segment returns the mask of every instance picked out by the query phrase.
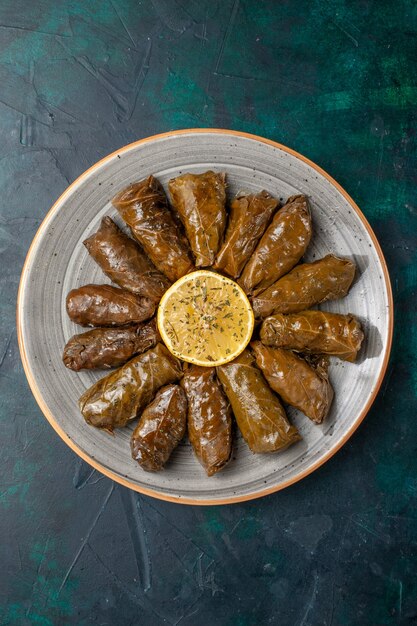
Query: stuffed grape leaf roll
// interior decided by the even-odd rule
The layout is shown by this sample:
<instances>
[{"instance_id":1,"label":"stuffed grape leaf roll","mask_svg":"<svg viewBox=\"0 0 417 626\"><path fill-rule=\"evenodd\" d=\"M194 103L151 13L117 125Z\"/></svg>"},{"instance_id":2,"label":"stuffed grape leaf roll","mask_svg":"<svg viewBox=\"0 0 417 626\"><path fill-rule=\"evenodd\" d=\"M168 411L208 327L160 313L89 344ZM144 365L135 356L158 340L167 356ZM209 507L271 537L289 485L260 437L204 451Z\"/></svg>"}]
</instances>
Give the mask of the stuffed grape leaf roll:
<instances>
[{"instance_id":1,"label":"stuffed grape leaf roll","mask_svg":"<svg viewBox=\"0 0 417 626\"><path fill-rule=\"evenodd\" d=\"M99 230L83 242L89 253L109 278L119 286L132 292L158 302L171 283L165 275L159 272L136 242L124 233L108 215L102 219Z\"/></svg>"},{"instance_id":2,"label":"stuffed grape leaf roll","mask_svg":"<svg viewBox=\"0 0 417 626\"><path fill-rule=\"evenodd\" d=\"M172 383L180 379L182 375L181 363L169 352L163 344L159 343L155 347L133 358L123 366L100 379L84 392L79 401L80 410L86 421L93 426L111 431L116 427L122 427L137 416L150 402L158 389L167 384Z\"/></svg>"},{"instance_id":3,"label":"stuffed grape leaf roll","mask_svg":"<svg viewBox=\"0 0 417 626\"><path fill-rule=\"evenodd\" d=\"M215 368L207 367L191 366L185 373L181 381L181 385L186 393L188 404L188 435L196 456L208 475L211 476L223 468L230 458L232 446L232 425L230 405L216 376Z\"/></svg>"},{"instance_id":4,"label":"stuffed grape leaf roll","mask_svg":"<svg viewBox=\"0 0 417 626\"><path fill-rule=\"evenodd\" d=\"M354 362L360 349L364 336L359 321L351 314L346 315L315 310L311 310L286 315L278 314L265 319L260 330L260 338L265 345L289 349L308 354L325 354L338 357L347 361Z\"/></svg>"},{"instance_id":5,"label":"stuffed grape leaf roll","mask_svg":"<svg viewBox=\"0 0 417 626\"><path fill-rule=\"evenodd\" d=\"M233 412L242 435L252 452L257 453L272 452L283 449L301 439L296 427L289 423L284 409L278 398L271 390L262 374L255 364L255 358L246 350L230 363L217 367L217 374L225 392L231 404Z\"/></svg>"},{"instance_id":6,"label":"stuffed grape leaf roll","mask_svg":"<svg viewBox=\"0 0 417 626\"><path fill-rule=\"evenodd\" d=\"M221 245L226 223L226 215L225 204L226 200L225 183L225 174L208 171L201 174L186 173L169 181L169 190L173 207L183 224L193 253L195 257L195 266L200 267L207 267L213 265L216 255Z\"/></svg>"},{"instance_id":7,"label":"stuffed grape leaf roll","mask_svg":"<svg viewBox=\"0 0 417 626\"><path fill-rule=\"evenodd\" d=\"M258 341L250 343L255 354L257 365L262 371L271 388L280 396L283 401L300 410L314 422L320 424L328 413L333 397L333 391L328 378L327 370L323 364L317 364L315 368L309 364L305 360L289 350L267 347Z\"/></svg>"},{"instance_id":8,"label":"stuffed grape leaf roll","mask_svg":"<svg viewBox=\"0 0 417 626\"><path fill-rule=\"evenodd\" d=\"M66 305L68 315L72 321L83 326L122 326L134 323L138 323L150 318L155 312L155 304L152 300L137 295L123 289L106 284L102 285L90 284L70 291L67 296Z\"/></svg>"},{"instance_id":9,"label":"stuffed grape leaf roll","mask_svg":"<svg viewBox=\"0 0 417 626\"><path fill-rule=\"evenodd\" d=\"M291 313L305 310L316 304L326 301L341 298L347 294L355 276L355 264L349 259L337 257L333 255L329 255L312 263L299 264L294 269L252 300L252 306L256 317L264 318L275 313Z\"/></svg>"},{"instance_id":10,"label":"stuffed grape leaf roll","mask_svg":"<svg viewBox=\"0 0 417 626\"><path fill-rule=\"evenodd\" d=\"M229 219L224 242L218 254L214 268L225 273L234 279L239 277L246 263L253 253L260 238L263 234L279 202L264 190L257 194L238 194L231 203Z\"/></svg>"},{"instance_id":11,"label":"stuffed grape leaf roll","mask_svg":"<svg viewBox=\"0 0 417 626\"><path fill-rule=\"evenodd\" d=\"M183 437L186 429L187 401L183 390L179 385L171 384L160 389L153 400L144 410L137 425L132 434L131 441L131 448L132 456L145 471L157 471L161 470Z\"/></svg>"},{"instance_id":12,"label":"stuffed grape leaf roll","mask_svg":"<svg viewBox=\"0 0 417 626\"><path fill-rule=\"evenodd\" d=\"M162 186L159 181L150 175L147 179L133 184L119 192L111 201L130 229L135 239L139 242L150 259L157 269L168 277L170 281L175 281L193 269L193 264L190 247L179 223L169 209L166 196Z\"/></svg>"},{"instance_id":13,"label":"stuffed grape leaf roll","mask_svg":"<svg viewBox=\"0 0 417 626\"><path fill-rule=\"evenodd\" d=\"M96 328L81 334L74 335L67 343L64 349L63 360L66 367L75 371L86 369L118 367L126 362L135 355L143 352L155 346L160 339L155 320L148 322L125 327L107 328Z\"/></svg>"},{"instance_id":14,"label":"stuffed grape leaf roll","mask_svg":"<svg viewBox=\"0 0 417 626\"><path fill-rule=\"evenodd\" d=\"M263 235L252 256L246 265L238 282L246 293L256 295L268 287L292 269L299 261L308 247L312 234L312 224L308 198L302 194L288 198L287 202L275 215L271 223Z\"/></svg>"}]
</instances>

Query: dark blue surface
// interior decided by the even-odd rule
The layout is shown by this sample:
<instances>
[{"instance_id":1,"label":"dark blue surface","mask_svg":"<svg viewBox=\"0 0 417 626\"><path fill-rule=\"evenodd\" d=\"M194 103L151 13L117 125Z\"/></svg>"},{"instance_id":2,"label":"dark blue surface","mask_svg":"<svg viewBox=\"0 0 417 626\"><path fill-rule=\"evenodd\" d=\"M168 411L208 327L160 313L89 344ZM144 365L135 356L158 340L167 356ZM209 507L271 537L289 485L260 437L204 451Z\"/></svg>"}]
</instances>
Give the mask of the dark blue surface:
<instances>
[{"instance_id":1,"label":"dark blue surface","mask_svg":"<svg viewBox=\"0 0 417 626\"><path fill-rule=\"evenodd\" d=\"M1 0L0 5L0 179L1 201L0 234L1 272L0 363L1 432L0 463L0 623L15 625L126 625L319 626L417 624L417 425L416 310L417 258L416 54L417 10L414 1L239 1L111 0L101 1ZM101 157L131 141L176 127L228 127L267 136L298 150L329 171L359 203L381 241L392 274L397 318L393 356L382 390L365 422L347 445L319 471L285 491L257 501L225 507L185 507L141 497L109 481L80 461L60 440L43 417L28 388L19 358L14 323L18 278L29 244L49 207L70 182Z\"/></svg>"}]
</instances>

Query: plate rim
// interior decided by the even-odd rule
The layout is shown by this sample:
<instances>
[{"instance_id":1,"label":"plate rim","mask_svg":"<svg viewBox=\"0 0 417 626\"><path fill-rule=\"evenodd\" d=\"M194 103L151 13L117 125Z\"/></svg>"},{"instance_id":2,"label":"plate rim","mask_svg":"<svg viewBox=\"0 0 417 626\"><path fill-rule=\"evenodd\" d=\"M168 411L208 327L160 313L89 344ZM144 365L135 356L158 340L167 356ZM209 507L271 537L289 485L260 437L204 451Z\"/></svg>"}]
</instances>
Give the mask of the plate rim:
<instances>
[{"instance_id":1,"label":"plate rim","mask_svg":"<svg viewBox=\"0 0 417 626\"><path fill-rule=\"evenodd\" d=\"M284 489L300 481L315 471L335 455L350 438L365 418L377 396L386 373L392 348L394 317L394 307L392 287L387 264L379 242L365 215L341 185L321 167L300 153L276 141L246 132L219 128L187 128L155 134L138 140L125 145L102 158L86 170L71 183L56 200L43 219L29 247L23 266L19 283L16 310L16 322L18 343L22 364L31 391L41 411L60 438L80 457L95 469L116 482L135 491L160 500L190 505L225 505L257 499ZM95 170L122 153L141 145L155 140L194 133L221 134L254 140L279 149L301 160L323 176L338 190L356 213L371 239L374 246L382 268L388 299L388 340L384 357L377 382L362 411L337 445L326 453L309 468L280 484L254 493L224 498L197 499L162 493L156 490L140 486L106 468L82 450L78 446L65 432L57 422L54 416L47 406L38 387L26 354L22 329L22 304L28 270L39 240L52 215L57 211L57 207L73 189Z\"/></svg>"}]
</instances>

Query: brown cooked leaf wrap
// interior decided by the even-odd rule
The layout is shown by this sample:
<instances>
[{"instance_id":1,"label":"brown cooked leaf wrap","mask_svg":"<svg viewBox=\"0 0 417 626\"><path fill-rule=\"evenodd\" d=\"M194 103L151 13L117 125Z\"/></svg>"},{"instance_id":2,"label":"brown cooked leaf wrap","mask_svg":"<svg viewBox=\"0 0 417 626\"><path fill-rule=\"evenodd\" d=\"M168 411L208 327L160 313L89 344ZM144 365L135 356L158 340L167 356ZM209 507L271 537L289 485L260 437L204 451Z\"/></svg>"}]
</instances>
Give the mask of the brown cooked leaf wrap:
<instances>
[{"instance_id":1,"label":"brown cooked leaf wrap","mask_svg":"<svg viewBox=\"0 0 417 626\"><path fill-rule=\"evenodd\" d=\"M260 453L271 452L283 449L301 439L296 427L289 423L284 409L278 398L271 390L262 374L255 364L255 359L247 349L240 356L230 363L217 367L217 374L232 407L233 412L242 435L252 452Z\"/></svg>"},{"instance_id":2,"label":"brown cooked leaf wrap","mask_svg":"<svg viewBox=\"0 0 417 626\"><path fill-rule=\"evenodd\" d=\"M312 263L306 263L298 265L294 269L252 300L252 306L256 317L264 318L276 313L291 313L305 310L316 304L326 301L344 297L348 292L355 276L355 264L349 259L337 257L333 255L328 255L323 258Z\"/></svg>"},{"instance_id":3,"label":"brown cooked leaf wrap","mask_svg":"<svg viewBox=\"0 0 417 626\"><path fill-rule=\"evenodd\" d=\"M188 402L188 435L197 458L210 477L223 468L230 458L232 446L232 425L230 405L216 376L215 368L192 366L186 370L180 383L186 394Z\"/></svg>"},{"instance_id":4,"label":"brown cooked leaf wrap","mask_svg":"<svg viewBox=\"0 0 417 626\"><path fill-rule=\"evenodd\" d=\"M221 271L234 279L239 277L246 263L250 258L260 238L263 234L279 202L264 190L256 194L238 194L231 203L228 224L224 242L218 254L215 264L214 269Z\"/></svg>"},{"instance_id":5,"label":"brown cooked leaf wrap","mask_svg":"<svg viewBox=\"0 0 417 626\"><path fill-rule=\"evenodd\" d=\"M328 413L334 394L328 378L327 369L319 365L313 367L300 357L291 351L280 348L273 348L265 346L259 341L251 342L251 347L255 354L257 365L261 370L271 388L280 396L283 401L300 410L314 422L320 424Z\"/></svg>"},{"instance_id":6,"label":"brown cooked leaf wrap","mask_svg":"<svg viewBox=\"0 0 417 626\"><path fill-rule=\"evenodd\" d=\"M208 171L201 174L194 174L188 173L169 180L169 190L173 207L182 222L193 253L195 257L195 266L200 267L207 267L213 265L216 255L221 245L226 223L226 216L225 203L226 199L225 184L225 174Z\"/></svg>"},{"instance_id":7,"label":"brown cooked leaf wrap","mask_svg":"<svg viewBox=\"0 0 417 626\"><path fill-rule=\"evenodd\" d=\"M122 427L137 416L150 402L158 389L165 385L179 380L182 375L182 370L180 362L167 349L163 344L158 343L156 347L151 349L140 355L135 357L123 366L99 380L83 393L79 401L79 405L81 412L88 423L96 427L112 430L116 427Z\"/></svg>"},{"instance_id":8,"label":"brown cooked leaf wrap","mask_svg":"<svg viewBox=\"0 0 417 626\"><path fill-rule=\"evenodd\" d=\"M265 319L260 330L260 338L265 345L289 349L304 353L317 354L325 354L338 357L347 361L354 362L360 349L364 336L359 321L351 314L346 315L321 311L311 310L289 314L276 314Z\"/></svg>"},{"instance_id":9,"label":"brown cooked leaf wrap","mask_svg":"<svg viewBox=\"0 0 417 626\"><path fill-rule=\"evenodd\" d=\"M75 371L86 369L118 367L126 362L136 354L142 353L155 346L160 339L159 333L156 327L156 322L153 318L150 322L125 327L107 328L96 328L87 332L75 335L68 341L64 349L63 360L66 367Z\"/></svg>"},{"instance_id":10,"label":"brown cooked leaf wrap","mask_svg":"<svg viewBox=\"0 0 417 626\"><path fill-rule=\"evenodd\" d=\"M68 315L72 321L83 326L123 326L144 321L152 317L155 311L155 304L152 300L142 297L120 288L109 285L103 285L89 284L70 291L67 296L66 307Z\"/></svg>"},{"instance_id":11,"label":"brown cooked leaf wrap","mask_svg":"<svg viewBox=\"0 0 417 626\"><path fill-rule=\"evenodd\" d=\"M190 247L180 225L169 209L166 196L162 186L153 176L149 177L122 190L113 198L112 202L122 218L130 228L133 236L141 245L156 268L174 282L194 268L193 264Z\"/></svg>"},{"instance_id":12,"label":"brown cooked leaf wrap","mask_svg":"<svg viewBox=\"0 0 417 626\"><path fill-rule=\"evenodd\" d=\"M287 202L275 215L270 225L266 230L252 256L246 265L238 282L246 293L256 295L268 287L292 269L299 261L308 247L312 234L312 223L308 198L302 194L288 198Z\"/></svg>"},{"instance_id":13,"label":"brown cooked leaf wrap","mask_svg":"<svg viewBox=\"0 0 417 626\"><path fill-rule=\"evenodd\" d=\"M143 410L138 423L132 434L131 441L131 448L132 456L145 471L157 471L161 470L183 437L186 429L187 402L184 392L179 385L171 384L160 389L151 403Z\"/></svg>"},{"instance_id":14,"label":"brown cooked leaf wrap","mask_svg":"<svg viewBox=\"0 0 417 626\"><path fill-rule=\"evenodd\" d=\"M83 242L89 253L107 276L117 285L134 293L148 298L157 303L171 284L165 275L159 272L136 242L125 234L110 217L106 216L102 219L99 230Z\"/></svg>"}]
</instances>

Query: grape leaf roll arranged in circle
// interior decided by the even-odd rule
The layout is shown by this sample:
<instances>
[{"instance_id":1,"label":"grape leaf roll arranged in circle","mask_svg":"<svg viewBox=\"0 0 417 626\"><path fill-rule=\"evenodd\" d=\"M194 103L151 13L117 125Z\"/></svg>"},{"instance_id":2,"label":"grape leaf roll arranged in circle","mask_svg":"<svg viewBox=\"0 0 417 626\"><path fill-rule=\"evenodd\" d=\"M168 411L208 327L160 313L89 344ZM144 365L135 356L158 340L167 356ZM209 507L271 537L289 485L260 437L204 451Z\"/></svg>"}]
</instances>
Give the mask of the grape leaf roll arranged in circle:
<instances>
[{"instance_id":1,"label":"grape leaf roll arranged in circle","mask_svg":"<svg viewBox=\"0 0 417 626\"><path fill-rule=\"evenodd\" d=\"M303 195L289 197L286 203L275 215L271 223L262 237L253 254L244 269L238 281L246 293L256 295L268 287L293 268L299 261L305 252L310 242L312 234L312 223L308 198Z\"/></svg>"},{"instance_id":2,"label":"grape leaf roll arranged in circle","mask_svg":"<svg viewBox=\"0 0 417 626\"><path fill-rule=\"evenodd\" d=\"M275 313L289 313L301 311L319 303L344 297L348 292L355 276L355 265L351 260L339 258L334 255L329 255L312 263L300 264L252 300L252 306L256 317L266 317Z\"/></svg>"},{"instance_id":3,"label":"grape leaf roll arranged in circle","mask_svg":"<svg viewBox=\"0 0 417 626\"><path fill-rule=\"evenodd\" d=\"M144 410L140 416L139 421L132 434L131 441L131 448L132 456L145 471L160 471L168 460L174 450L184 436L186 428L187 402L184 392L179 385L171 384L160 389L152 401Z\"/></svg>"},{"instance_id":4,"label":"grape leaf roll arranged in circle","mask_svg":"<svg viewBox=\"0 0 417 626\"><path fill-rule=\"evenodd\" d=\"M155 313L155 304L152 300L137 295L123 289L106 284L102 285L90 284L71 290L67 296L66 303L67 313L71 320L83 326L121 326L141 322L150 318Z\"/></svg>"},{"instance_id":5,"label":"grape leaf roll arranged in circle","mask_svg":"<svg viewBox=\"0 0 417 626\"><path fill-rule=\"evenodd\" d=\"M326 354L330 356L335 356L347 361L354 362L360 349L364 336L359 321L351 314L346 315L316 310L308 310L297 313L287 314L276 314L265 319L260 330L260 338L265 345L285 348L305 353L318 354Z\"/></svg>"},{"instance_id":6,"label":"grape leaf roll arranged in circle","mask_svg":"<svg viewBox=\"0 0 417 626\"><path fill-rule=\"evenodd\" d=\"M174 211L182 222L193 253L195 257L195 267L208 267L213 265L217 253L221 245L226 223L226 209L225 174L209 171L201 174L184 174L169 181L169 190Z\"/></svg>"},{"instance_id":7,"label":"grape leaf roll arranged in circle","mask_svg":"<svg viewBox=\"0 0 417 626\"><path fill-rule=\"evenodd\" d=\"M141 245L150 259L159 271L165 274L171 281L175 281L193 269L194 265L188 240L185 236L179 223L175 218L169 207L163 187L155 177L149 177L122 190L113 198L112 202L122 218L129 227L133 236Z\"/></svg>"},{"instance_id":8,"label":"grape leaf roll arranged in circle","mask_svg":"<svg viewBox=\"0 0 417 626\"><path fill-rule=\"evenodd\" d=\"M72 336L64 348L63 361L67 368L77 371L87 369L118 367L126 362L135 355L144 352L154 346L161 339L154 319L148 322L127 326L110 328L102 327Z\"/></svg>"},{"instance_id":9,"label":"grape leaf roll arranged in circle","mask_svg":"<svg viewBox=\"0 0 417 626\"><path fill-rule=\"evenodd\" d=\"M134 293L150 299L157 303L171 284L165 275L159 272L136 242L125 234L110 217L106 216L102 220L99 230L83 242L89 253L109 278L117 285Z\"/></svg>"},{"instance_id":10,"label":"grape leaf roll arranged in circle","mask_svg":"<svg viewBox=\"0 0 417 626\"><path fill-rule=\"evenodd\" d=\"M286 448L301 439L296 427L290 424L283 407L276 395L274 394L256 365L255 360L248 350L246 350L232 362L216 368L219 379L231 404L233 412L242 435L252 452L260 453L273 452Z\"/></svg>"},{"instance_id":11,"label":"grape leaf roll arranged in circle","mask_svg":"<svg viewBox=\"0 0 417 626\"><path fill-rule=\"evenodd\" d=\"M123 427L131 420L137 417L138 413L143 410L152 399L159 388L169 383L173 383L181 378L182 374L181 363L167 349L163 344L159 343L157 346L132 359L123 366L100 379L84 392L80 399L79 404L81 412L88 423L97 427L112 430L116 427Z\"/></svg>"},{"instance_id":12,"label":"grape leaf roll arranged in circle","mask_svg":"<svg viewBox=\"0 0 417 626\"><path fill-rule=\"evenodd\" d=\"M322 362L319 366L313 367L302 358L289 350L264 346L260 341L253 341L251 346L255 354L257 364L263 373L269 385L281 398L285 402L301 411L314 422L321 423L327 415L334 395L329 380L326 366Z\"/></svg>"},{"instance_id":13,"label":"grape leaf roll arranged in circle","mask_svg":"<svg viewBox=\"0 0 417 626\"><path fill-rule=\"evenodd\" d=\"M186 394L188 402L188 433L191 445L199 461L206 471L207 475L211 476L223 468L230 458L232 446L232 422L230 405L216 376L216 369L209 367L191 366L186 371L180 383Z\"/></svg>"},{"instance_id":14,"label":"grape leaf roll arranged in circle","mask_svg":"<svg viewBox=\"0 0 417 626\"><path fill-rule=\"evenodd\" d=\"M312 237L312 219L309 198L301 193L289 197L281 209L278 200L264 190L251 193L241 191L227 204L225 173L210 171L199 173L182 173L168 182L171 207L163 187L153 175L122 189L111 201L132 233L133 240L108 215L102 219L98 230L84 241L85 248L114 285L84 285L67 293L67 314L74 323L95 328L71 337L64 348L63 363L73 371L115 368L85 391L79 401L80 412L89 425L112 432L138 419L131 437L131 456L144 471L161 471L186 433L195 455L208 477L215 475L229 463L233 450L233 419L250 450L255 453L281 452L302 439L298 429L289 420L284 405L295 407L316 424L321 424L331 410L334 393L328 375L329 356L355 362L364 337L360 322L352 315L308 309L323 302L346 296L353 282L356 269L353 261L330 254L309 264L301 262ZM231 350L234 339L243 338L238 350ZM236 302L239 295L242 307L240 312Z\"/></svg>"},{"instance_id":15,"label":"grape leaf roll arranged in circle","mask_svg":"<svg viewBox=\"0 0 417 626\"><path fill-rule=\"evenodd\" d=\"M263 234L271 218L279 203L266 190L256 194L238 194L231 202L228 225L223 245L218 254L214 267L218 271L223 272L234 279L239 277L245 264L251 256L260 238Z\"/></svg>"}]
</instances>

